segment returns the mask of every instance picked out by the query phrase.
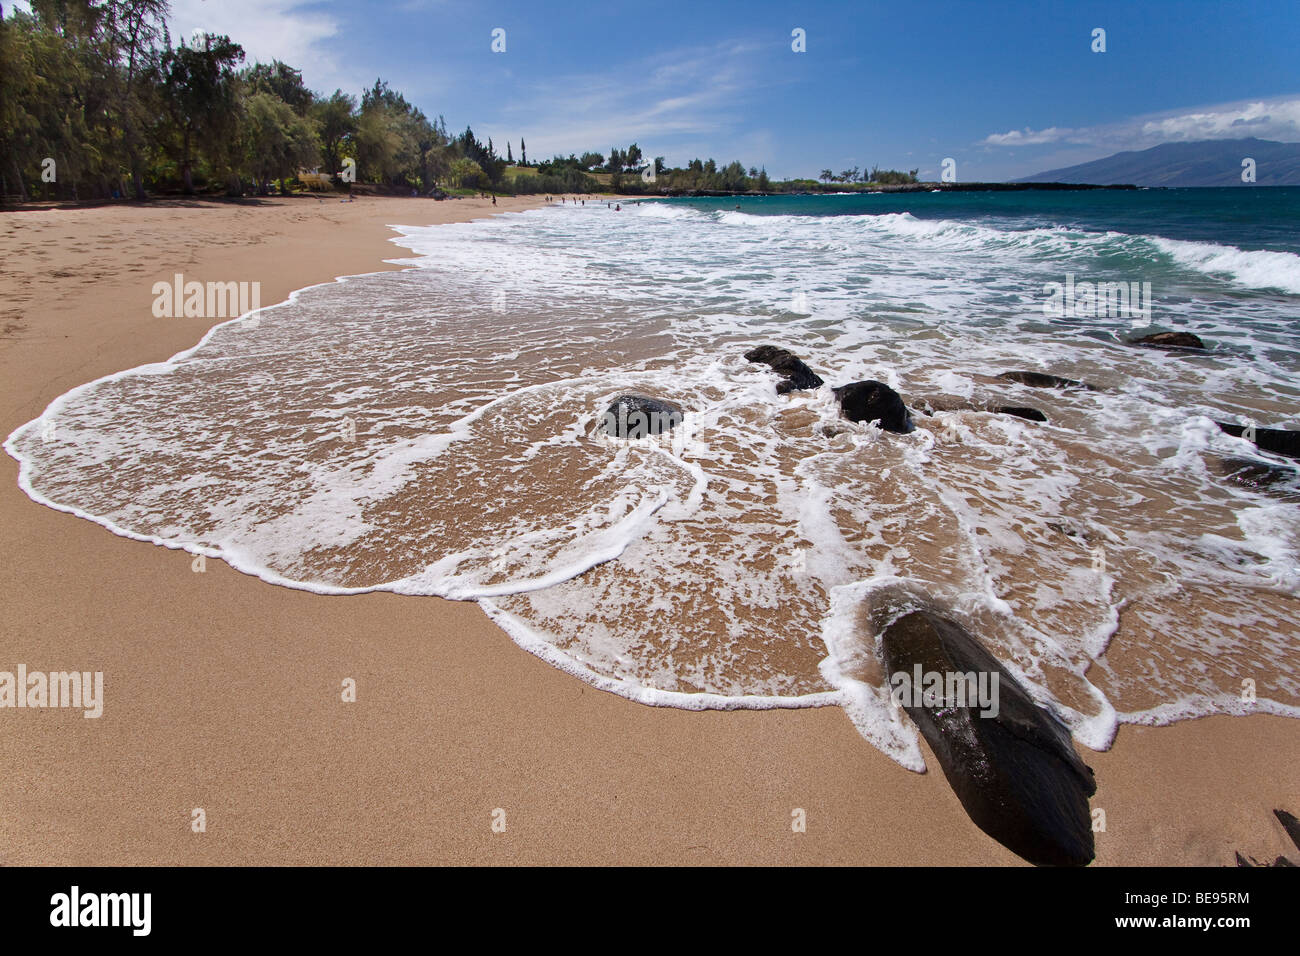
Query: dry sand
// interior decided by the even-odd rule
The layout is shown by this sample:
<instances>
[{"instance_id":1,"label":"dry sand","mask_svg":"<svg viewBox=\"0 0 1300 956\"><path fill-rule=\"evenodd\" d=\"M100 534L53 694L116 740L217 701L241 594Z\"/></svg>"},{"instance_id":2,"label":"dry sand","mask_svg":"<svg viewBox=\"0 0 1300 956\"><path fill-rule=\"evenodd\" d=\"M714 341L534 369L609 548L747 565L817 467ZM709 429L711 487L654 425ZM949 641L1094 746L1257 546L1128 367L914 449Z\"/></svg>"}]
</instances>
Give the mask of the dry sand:
<instances>
[{"instance_id":1,"label":"dry sand","mask_svg":"<svg viewBox=\"0 0 1300 956\"><path fill-rule=\"evenodd\" d=\"M930 774L904 771L863 741L840 710L699 713L649 707L594 690L520 650L473 604L381 594L327 597L271 586L212 561L195 574L190 555L116 537L95 524L32 503L16 486L16 462L0 455L0 504L3 520L0 670L103 670L105 715L89 721L73 710L0 710L0 864L717 863L1015 864L1021 862L970 823L927 749ZM390 268L380 260L401 254L384 226L461 220L534 205L534 201L362 199L352 204L296 197L238 204L195 202L0 213L0 432L7 434L72 386L192 347L211 321L153 318L151 286L179 271L194 279L261 281L264 306L332 276ZM1101 864L1231 864L1235 849L1262 859L1295 852L1269 811L1278 806L1300 812L1300 729L1293 720L1261 716L1205 719L1162 728L1122 728L1112 752L1082 754L1096 771L1108 829L1096 839ZM357 680L358 702L341 702L341 683ZM807 833L791 830L793 808L807 811ZM191 832L191 813L206 810L207 832ZM494 809L505 809L506 832L491 829Z\"/></svg>"}]
</instances>

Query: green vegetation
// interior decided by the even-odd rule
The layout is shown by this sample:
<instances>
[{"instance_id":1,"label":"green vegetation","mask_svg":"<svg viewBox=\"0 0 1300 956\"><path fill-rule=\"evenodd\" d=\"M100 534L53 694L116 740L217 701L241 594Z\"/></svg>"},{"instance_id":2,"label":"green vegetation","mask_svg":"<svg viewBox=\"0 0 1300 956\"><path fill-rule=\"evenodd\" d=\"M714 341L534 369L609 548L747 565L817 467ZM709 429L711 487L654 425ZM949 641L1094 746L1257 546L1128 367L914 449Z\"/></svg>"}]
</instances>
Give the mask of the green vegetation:
<instances>
[{"instance_id":1,"label":"green vegetation","mask_svg":"<svg viewBox=\"0 0 1300 956\"><path fill-rule=\"evenodd\" d=\"M830 169L823 169L819 177L822 182L829 183L851 184L858 183L874 185L898 185L918 182L916 175L919 170L915 169L905 173L894 170L884 170L874 167L869 173L865 171L860 172L857 166L835 175Z\"/></svg>"},{"instance_id":2,"label":"green vegetation","mask_svg":"<svg viewBox=\"0 0 1300 956\"><path fill-rule=\"evenodd\" d=\"M697 159L680 168L667 168L663 157L645 157L637 143L603 153L589 151L529 164L525 140L506 145L504 159L490 139L481 143L470 128L452 137L442 116L433 121L380 78L357 100L339 90L324 96L305 87L299 70L279 61L245 65L245 50L228 36L201 34L175 44L166 29L167 0L31 0L32 13L0 11L0 197L55 199L144 198L149 192L220 193L237 196L364 183L399 192L566 194L610 191L641 196L699 192L787 192L859 190L916 182L916 170L822 171L820 180L771 181L764 169Z\"/></svg>"},{"instance_id":3,"label":"green vegetation","mask_svg":"<svg viewBox=\"0 0 1300 956\"><path fill-rule=\"evenodd\" d=\"M610 149L610 160L603 170L602 183L615 192L637 195L674 194L693 192L726 192L784 193L838 191L864 191L884 186L917 183L917 169L906 173L874 168L867 174L856 167L837 174L828 169L822 171L820 181L809 179L772 181L764 168L746 167L737 160L721 167L714 159L701 160L697 158L680 168L666 168L663 157L654 157L654 175L650 175L651 164L635 143L626 149ZM599 154L584 154L581 160L575 160L572 153L564 163L586 167L586 161L593 158L598 165L602 158Z\"/></svg>"},{"instance_id":4,"label":"green vegetation","mask_svg":"<svg viewBox=\"0 0 1300 956\"><path fill-rule=\"evenodd\" d=\"M323 97L304 86L299 70L281 62L246 64L244 49L227 36L201 34L174 44L166 28L167 0L32 0L32 13L0 11L0 194L47 199L144 198L148 192L221 193L234 196L292 190L303 172L319 168L325 175L301 176L306 185L368 183L403 192L442 189L535 192L592 191L595 181L564 171L505 175L514 148L502 159L490 139L482 144L470 129L453 138L441 117L433 121L380 79L357 100L339 90ZM520 140L520 166L526 166L526 145Z\"/></svg>"}]
</instances>

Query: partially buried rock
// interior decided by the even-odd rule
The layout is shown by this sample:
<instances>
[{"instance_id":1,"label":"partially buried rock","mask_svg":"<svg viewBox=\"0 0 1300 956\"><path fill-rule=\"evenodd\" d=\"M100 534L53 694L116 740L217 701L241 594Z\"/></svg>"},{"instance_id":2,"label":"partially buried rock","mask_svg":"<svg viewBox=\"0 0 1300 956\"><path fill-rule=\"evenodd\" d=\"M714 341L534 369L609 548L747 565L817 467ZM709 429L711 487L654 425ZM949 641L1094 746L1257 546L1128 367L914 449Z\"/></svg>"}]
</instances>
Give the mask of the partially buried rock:
<instances>
[{"instance_id":1,"label":"partially buried rock","mask_svg":"<svg viewBox=\"0 0 1300 956\"><path fill-rule=\"evenodd\" d=\"M1216 422L1219 428L1226 433L1235 437L1243 437L1251 441L1262 450L1294 458L1300 459L1300 432L1281 429L1253 427L1221 422Z\"/></svg>"},{"instance_id":2,"label":"partially buried rock","mask_svg":"<svg viewBox=\"0 0 1300 956\"><path fill-rule=\"evenodd\" d=\"M1029 371L1013 371L999 374L997 378L1033 387L1067 389L1080 389L1092 391L1097 391L1095 387L1086 383L1045 373Z\"/></svg>"},{"instance_id":3,"label":"partially buried rock","mask_svg":"<svg viewBox=\"0 0 1300 956\"><path fill-rule=\"evenodd\" d=\"M1276 808L1273 813L1285 832L1295 846L1300 850L1300 821L1294 815ZM1245 857L1238 851L1235 855L1236 862L1239 867L1279 867L1288 868L1298 866L1295 862L1284 856L1278 856L1273 863L1261 862L1252 857Z\"/></svg>"},{"instance_id":4,"label":"partially buried rock","mask_svg":"<svg viewBox=\"0 0 1300 956\"><path fill-rule=\"evenodd\" d=\"M1286 811L1275 809L1273 813L1297 849L1300 849L1300 820Z\"/></svg>"},{"instance_id":5,"label":"partially buried rock","mask_svg":"<svg viewBox=\"0 0 1300 956\"><path fill-rule=\"evenodd\" d=\"M1235 852L1235 859L1238 867L1249 868L1259 867L1270 868L1290 868L1296 866L1284 856L1278 856L1273 863L1261 862L1252 857L1248 858L1243 856L1240 852Z\"/></svg>"},{"instance_id":6,"label":"partially buried rock","mask_svg":"<svg viewBox=\"0 0 1300 956\"><path fill-rule=\"evenodd\" d=\"M599 424L600 430L614 437L626 439L637 439L669 431L684 420L684 410L676 404L646 396L631 394L617 397L603 415Z\"/></svg>"},{"instance_id":7,"label":"partially buried rock","mask_svg":"<svg viewBox=\"0 0 1300 956\"><path fill-rule=\"evenodd\" d=\"M997 406L993 410L1000 414L1006 414L1037 422L1046 422L1047 418L1045 414L1039 410L1031 407L1009 406Z\"/></svg>"},{"instance_id":8,"label":"partially buried rock","mask_svg":"<svg viewBox=\"0 0 1300 956\"><path fill-rule=\"evenodd\" d=\"M846 417L853 422L869 422L878 421L883 430L899 433L910 433L914 428L910 415L900 395L886 384L872 380L868 380L834 388L834 392Z\"/></svg>"},{"instance_id":9,"label":"partially buried rock","mask_svg":"<svg viewBox=\"0 0 1300 956\"><path fill-rule=\"evenodd\" d=\"M1164 349L1192 349L1203 350L1207 347L1197 335L1187 332L1175 332L1165 331L1130 340L1128 344Z\"/></svg>"},{"instance_id":10,"label":"partially buried rock","mask_svg":"<svg viewBox=\"0 0 1300 956\"><path fill-rule=\"evenodd\" d=\"M824 384L823 380L800 359L788 350L770 345L762 345L743 354L748 361L766 364L783 377L776 387L777 394L785 394L791 391L817 388Z\"/></svg>"},{"instance_id":11,"label":"partially buried rock","mask_svg":"<svg viewBox=\"0 0 1300 956\"><path fill-rule=\"evenodd\" d=\"M1227 479L1240 486L1290 500L1300 498L1300 473L1289 467L1242 458L1226 458L1220 464L1221 472Z\"/></svg>"},{"instance_id":12,"label":"partially buried rock","mask_svg":"<svg viewBox=\"0 0 1300 956\"><path fill-rule=\"evenodd\" d=\"M885 628L880 640L893 692L931 746L946 777L971 819L986 833L1028 861L1040 865L1086 865L1095 857L1089 800L1097 788L1092 772L1075 753L1068 728L1034 701L1012 675L959 624L929 611L912 611ZM929 685L934 674L945 688L937 699L920 693ZM974 682L980 692L962 694Z\"/></svg>"}]
</instances>

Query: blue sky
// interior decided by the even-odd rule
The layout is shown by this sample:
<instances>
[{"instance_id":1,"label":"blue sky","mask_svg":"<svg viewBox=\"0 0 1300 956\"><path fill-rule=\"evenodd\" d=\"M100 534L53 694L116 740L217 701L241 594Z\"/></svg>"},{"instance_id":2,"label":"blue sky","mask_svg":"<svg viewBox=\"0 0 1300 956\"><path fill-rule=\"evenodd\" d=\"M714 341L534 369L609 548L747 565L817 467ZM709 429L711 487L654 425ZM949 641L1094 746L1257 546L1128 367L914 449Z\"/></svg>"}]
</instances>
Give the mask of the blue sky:
<instances>
[{"instance_id":1,"label":"blue sky","mask_svg":"<svg viewBox=\"0 0 1300 956\"><path fill-rule=\"evenodd\" d=\"M937 178L942 158L955 158L959 180L1000 180L1170 140L1245 136L1300 141L1300 0L1241 2L924 2L693 2L503 3L436 0L321 2L290 0L173 0L173 30L186 35L196 27L229 34L255 58L279 57L302 69L309 85L324 92L338 86L355 93L381 75L431 116L442 113L454 131L468 124L500 146L526 137L530 159L638 142L647 155L664 155L673 166L697 156L764 166L779 178L860 165L920 169L923 178ZM792 52L792 29L806 30L807 52ZM1092 30L1106 30L1106 53L1092 53ZM493 28L505 29L506 52L491 52Z\"/></svg>"}]
</instances>

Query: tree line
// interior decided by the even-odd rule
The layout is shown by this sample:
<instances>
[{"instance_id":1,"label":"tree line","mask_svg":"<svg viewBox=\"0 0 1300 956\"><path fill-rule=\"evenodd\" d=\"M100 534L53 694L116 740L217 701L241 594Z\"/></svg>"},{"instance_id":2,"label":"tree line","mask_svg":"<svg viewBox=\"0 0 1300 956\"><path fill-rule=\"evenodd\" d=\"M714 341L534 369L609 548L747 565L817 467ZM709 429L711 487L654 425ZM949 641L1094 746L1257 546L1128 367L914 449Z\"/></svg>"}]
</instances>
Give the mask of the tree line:
<instances>
[{"instance_id":1,"label":"tree line","mask_svg":"<svg viewBox=\"0 0 1300 956\"><path fill-rule=\"evenodd\" d=\"M246 64L244 48L226 35L200 33L174 41L167 28L168 0L32 0L30 12L0 10L0 195L69 199L120 197L144 198L149 192L222 192L233 196L289 190L301 171L319 169L334 182L363 182L426 193L438 188L548 192L594 192L598 183L574 169L505 178L513 154L502 160L491 140L481 143L470 128L451 136L441 115L433 121L380 78L359 100L339 89L325 96L307 88L298 69L282 62ZM526 145L521 141L521 159L526 163Z\"/></svg>"},{"instance_id":2,"label":"tree line","mask_svg":"<svg viewBox=\"0 0 1300 956\"><path fill-rule=\"evenodd\" d=\"M918 169L902 172L894 170L884 170L874 166L870 171L860 170L856 166L836 174L830 169L823 169L818 178L824 183L858 183L884 185L898 185L918 182L917 177Z\"/></svg>"},{"instance_id":3,"label":"tree line","mask_svg":"<svg viewBox=\"0 0 1300 956\"><path fill-rule=\"evenodd\" d=\"M638 144L530 163L522 137L517 161L510 142L503 158L491 138L482 143L470 127L451 135L442 116L431 119L380 78L357 99L337 89L326 96L305 86L300 70L280 61L246 64L244 49L228 36L201 32L174 42L167 28L168 0L31 0L31 12L0 10L0 196L53 199L142 198L157 191L255 196L307 186L326 188L357 182L424 194L445 190L564 194L609 191L645 195L691 191L788 192L827 188L810 179L773 183L764 169L695 158L678 169L644 155ZM874 169L867 175L854 168L838 174L822 170L823 183L915 183L915 174Z\"/></svg>"}]
</instances>

